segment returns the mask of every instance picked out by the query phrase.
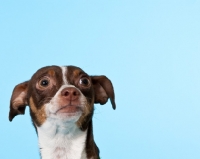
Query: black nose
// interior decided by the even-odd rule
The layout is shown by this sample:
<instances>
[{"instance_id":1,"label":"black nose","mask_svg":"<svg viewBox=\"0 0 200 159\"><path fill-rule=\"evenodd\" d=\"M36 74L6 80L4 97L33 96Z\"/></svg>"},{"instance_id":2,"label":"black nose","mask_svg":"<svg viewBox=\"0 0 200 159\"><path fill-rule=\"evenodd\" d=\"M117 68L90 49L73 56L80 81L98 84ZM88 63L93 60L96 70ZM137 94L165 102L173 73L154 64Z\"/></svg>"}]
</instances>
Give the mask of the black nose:
<instances>
[{"instance_id":1,"label":"black nose","mask_svg":"<svg viewBox=\"0 0 200 159\"><path fill-rule=\"evenodd\" d=\"M68 100L77 100L75 99L79 98L80 94L78 90L76 88L70 87L71 88L66 88L61 91L61 96Z\"/></svg>"}]
</instances>

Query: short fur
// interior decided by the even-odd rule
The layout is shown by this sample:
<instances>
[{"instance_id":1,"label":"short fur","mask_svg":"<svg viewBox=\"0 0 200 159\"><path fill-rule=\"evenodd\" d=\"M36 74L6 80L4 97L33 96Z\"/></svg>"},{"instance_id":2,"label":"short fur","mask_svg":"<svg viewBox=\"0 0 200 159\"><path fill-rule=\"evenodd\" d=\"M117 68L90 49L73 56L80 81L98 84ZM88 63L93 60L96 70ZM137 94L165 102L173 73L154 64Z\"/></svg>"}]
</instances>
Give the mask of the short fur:
<instances>
[{"instance_id":1,"label":"short fur","mask_svg":"<svg viewBox=\"0 0 200 159\"><path fill-rule=\"evenodd\" d=\"M110 99L114 110L116 108L115 101L114 90L111 81L105 76L90 76L81 69L74 66L67 66L63 67L55 66L48 66L40 69L34 74L30 80L19 84L14 88L10 103L9 121L12 121L15 116L20 114L24 114L26 106L30 106L30 114L38 136L40 151L42 159L99 159L99 150L95 143L93 135L92 120L94 109L94 103L105 104L110 97Z\"/></svg>"}]
</instances>

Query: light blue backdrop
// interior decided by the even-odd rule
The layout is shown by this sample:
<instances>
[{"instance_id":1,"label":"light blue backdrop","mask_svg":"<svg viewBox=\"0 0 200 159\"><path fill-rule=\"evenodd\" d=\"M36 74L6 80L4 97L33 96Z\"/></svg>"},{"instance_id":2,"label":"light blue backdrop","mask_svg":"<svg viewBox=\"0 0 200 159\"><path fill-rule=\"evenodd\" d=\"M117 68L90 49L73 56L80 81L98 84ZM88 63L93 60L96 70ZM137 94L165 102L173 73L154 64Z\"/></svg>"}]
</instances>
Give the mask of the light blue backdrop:
<instances>
[{"instance_id":1,"label":"light blue backdrop","mask_svg":"<svg viewBox=\"0 0 200 159\"><path fill-rule=\"evenodd\" d=\"M131 0L104 0L100 1L94 0L75 1L63 0L56 1L50 0L10 0L5 1L0 0L0 97L1 101L0 116L0 159L39 159L37 137L29 116L28 108L24 116L17 116L10 124L8 120L9 102L11 93L15 85L29 79L34 72L41 67L48 65L75 65L84 69L90 75L105 75L111 79L115 88L117 109L112 111L110 102L103 106L97 104L94 116L94 133L97 144L100 149L102 159L200 159L200 153L200 0L155 0L151 1L143 0L139 1Z\"/></svg>"}]
</instances>

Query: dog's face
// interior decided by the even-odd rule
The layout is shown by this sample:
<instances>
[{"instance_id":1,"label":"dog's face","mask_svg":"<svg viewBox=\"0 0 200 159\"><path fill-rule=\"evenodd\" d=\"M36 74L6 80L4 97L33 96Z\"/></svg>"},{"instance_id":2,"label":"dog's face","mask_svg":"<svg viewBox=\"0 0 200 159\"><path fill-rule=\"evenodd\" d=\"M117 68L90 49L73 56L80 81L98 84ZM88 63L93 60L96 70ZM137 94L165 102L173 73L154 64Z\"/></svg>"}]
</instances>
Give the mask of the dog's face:
<instances>
[{"instance_id":1,"label":"dog's face","mask_svg":"<svg viewBox=\"0 0 200 159\"><path fill-rule=\"evenodd\" d=\"M85 130L89 121L91 120L93 113L94 107L94 103L105 104L109 97L113 107L115 110L114 92L112 84L108 78L104 76L90 76L81 69L77 67L73 66L60 67L58 66L49 66L40 69L35 73L29 81L20 84L15 87L11 98L9 118L10 122L17 114L24 114L26 105L29 105L31 117L35 126L39 127L47 120L57 120L65 122L76 122L80 129Z\"/></svg>"}]
</instances>

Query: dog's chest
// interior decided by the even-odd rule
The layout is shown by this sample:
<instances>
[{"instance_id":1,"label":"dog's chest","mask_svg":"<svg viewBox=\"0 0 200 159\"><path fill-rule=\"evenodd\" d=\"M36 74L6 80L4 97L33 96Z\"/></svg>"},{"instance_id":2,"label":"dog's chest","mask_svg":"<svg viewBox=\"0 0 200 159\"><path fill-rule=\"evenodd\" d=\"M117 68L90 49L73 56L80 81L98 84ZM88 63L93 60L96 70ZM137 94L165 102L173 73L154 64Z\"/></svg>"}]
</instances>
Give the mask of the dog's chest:
<instances>
[{"instance_id":1,"label":"dog's chest","mask_svg":"<svg viewBox=\"0 0 200 159\"><path fill-rule=\"evenodd\" d=\"M44 149L41 150L42 159L87 159L86 156L86 154L84 144L85 140L84 142L83 137L82 139L78 139L77 141L72 140L68 140L61 138L63 139L59 139L53 143L55 143L55 144L50 145ZM61 141L62 140L64 141Z\"/></svg>"},{"instance_id":2,"label":"dog's chest","mask_svg":"<svg viewBox=\"0 0 200 159\"><path fill-rule=\"evenodd\" d=\"M86 155L85 148L86 137L87 131L84 131L84 132L76 130L72 135L72 133L62 132L56 132L59 130L54 130L56 129L52 128L47 132L43 132L42 129L38 129L39 145L41 149L41 153L42 159L87 159Z\"/></svg>"}]
</instances>

